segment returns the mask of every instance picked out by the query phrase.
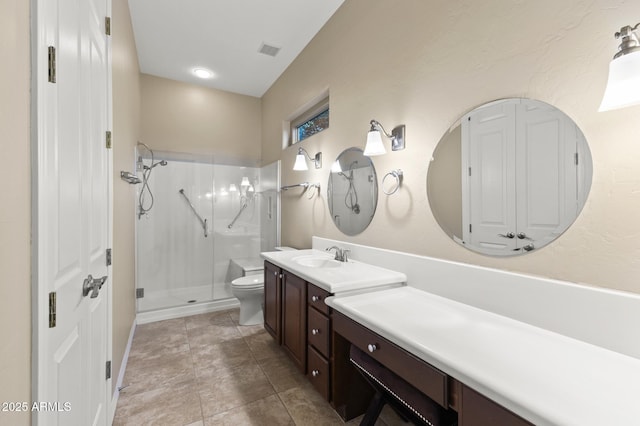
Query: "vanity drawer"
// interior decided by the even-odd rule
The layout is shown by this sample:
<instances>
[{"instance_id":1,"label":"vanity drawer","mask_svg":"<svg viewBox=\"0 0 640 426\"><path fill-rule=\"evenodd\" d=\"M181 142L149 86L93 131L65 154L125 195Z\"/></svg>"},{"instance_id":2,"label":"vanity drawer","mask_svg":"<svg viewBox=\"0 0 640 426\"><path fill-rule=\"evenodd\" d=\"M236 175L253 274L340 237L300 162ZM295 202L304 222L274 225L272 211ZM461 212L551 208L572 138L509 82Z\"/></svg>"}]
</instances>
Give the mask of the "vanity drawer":
<instances>
[{"instance_id":1,"label":"vanity drawer","mask_svg":"<svg viewBox=\"0 0 640 426\"><path fill-rule=\"evenodd\" d=\"M309 308L308 311L308 329L307 333L308 339L308 343L316 348L325 358L329 358L330 332L330 319L315 309Z\"/></svg>"},{"instance_id":2,"label":"vanity drawer","mask_svg":"<svg viewBox=\"0 0 640 426\"><path fill-rule=\"evenodd\" d=\"M312 347L308 346L308 370L307 377L316 389L323 397L325 400L329 401L330 377L330 371L329 362Z\"/></svg>"},{"instance_id":3,"label":"vanity drawer","mask_svg":"<svg viewBox=\"0 0 640 426\"><path fill-rule=\"evenodd\" d=\"M339 334L373 358L398 375L444 408L448 408L448 375L409 353L403 349L342 314L334 311L332 315L332 324L334 332Z\"/></svg>"},{"instance_id":4,"label":"vanity drawer","mask_svg":"<svg viewBox=\"0 0 640 426\"><path fill-rule=\"evenodd\" d=\"M312 284L308 283L307 294L307 302L309 306L313 306L321 312L327 315L330 313L329 306L324 302L325 298L330 297L331 293L319 288Z\"/></svg>"}]
</instances>

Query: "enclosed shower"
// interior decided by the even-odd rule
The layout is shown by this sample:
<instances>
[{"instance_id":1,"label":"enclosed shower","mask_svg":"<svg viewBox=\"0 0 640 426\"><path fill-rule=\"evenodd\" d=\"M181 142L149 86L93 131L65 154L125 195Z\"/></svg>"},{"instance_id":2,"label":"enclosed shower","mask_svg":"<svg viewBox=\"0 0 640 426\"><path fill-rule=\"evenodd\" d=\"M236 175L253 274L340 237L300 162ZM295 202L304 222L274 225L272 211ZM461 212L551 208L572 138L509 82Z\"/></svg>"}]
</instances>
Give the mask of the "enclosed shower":
<instances>
[{"instance_id":1,"label":"enclosed shower","mask_svg":"<svg viewBox=\"0 0 640 426\"><path fill-rule=\"evenodd\" d=\"M279 243L279 162L262 167L237 164L226 164L185 154L155 153L142 146L137 162L138 175L144 176L139 186L136 215L136 292L138 314L150 320L208 311L236 305L237 301L231 293L230 283L238 274L237 265L260 264L260 251L272 251Z\"/></svg>"}]
</instances>

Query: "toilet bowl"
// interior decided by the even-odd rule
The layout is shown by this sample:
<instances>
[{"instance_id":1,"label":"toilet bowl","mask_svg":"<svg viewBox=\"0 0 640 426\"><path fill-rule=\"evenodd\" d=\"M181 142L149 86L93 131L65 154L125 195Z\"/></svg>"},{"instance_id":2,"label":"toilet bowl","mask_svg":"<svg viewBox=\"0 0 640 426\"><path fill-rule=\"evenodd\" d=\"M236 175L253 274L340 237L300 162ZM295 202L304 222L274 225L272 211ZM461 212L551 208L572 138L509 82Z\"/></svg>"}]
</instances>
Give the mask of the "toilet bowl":
<instances>
[{"instance_id":1,"label":"toilet bowl","mask_svg":"<svg viewBox=\"0 0 640 426\"><path fill-rule=\"evenodd\" d=\"M239 325L255 325L263 323L263 309L264 287L264 274L254 274L245 276L235 279L231 283L231 288L232 294L240 301L240 310Z\"/></svg>"}]
</instances>

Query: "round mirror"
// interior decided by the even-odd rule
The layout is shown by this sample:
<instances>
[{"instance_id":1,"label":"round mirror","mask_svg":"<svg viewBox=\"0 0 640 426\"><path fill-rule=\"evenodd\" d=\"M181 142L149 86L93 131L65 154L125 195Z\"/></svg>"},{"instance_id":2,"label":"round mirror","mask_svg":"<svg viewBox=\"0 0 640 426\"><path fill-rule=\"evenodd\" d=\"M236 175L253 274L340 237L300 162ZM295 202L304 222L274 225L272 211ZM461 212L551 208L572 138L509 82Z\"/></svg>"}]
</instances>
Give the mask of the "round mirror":
<instances>
[{"instance_id":1,"label":"round mirror","mask_svg":"<svg viewBox=\"0 0 640 426\"><path fill-rule=\"evenodd\" d=\"M549 104L531 99L512 98L495 101L481 106L464 115L442 138L435 149L427 174L427 192L430 206L437 221L447 235L463 246L482 254L502 256L517 255L539 249L557 238L574 222L584 205L591 185L592 171L592 160L584 135L575 123L565 114Z\"/></svg>"},{"instance_id":2,"label":"round mirror","mask_svg":"<svg viewBox=\"0 0 640 426\"><path fill-rule=\"evenodd\" d=\"M363 155L363 151L358 148L349 148L342 152L332 165L327 187L328 205L333 222L344 234L352 236L361 233L370 223L374 215L377 204L378 190L376 173L371 159Z\"/></svg>"}]
</instances>

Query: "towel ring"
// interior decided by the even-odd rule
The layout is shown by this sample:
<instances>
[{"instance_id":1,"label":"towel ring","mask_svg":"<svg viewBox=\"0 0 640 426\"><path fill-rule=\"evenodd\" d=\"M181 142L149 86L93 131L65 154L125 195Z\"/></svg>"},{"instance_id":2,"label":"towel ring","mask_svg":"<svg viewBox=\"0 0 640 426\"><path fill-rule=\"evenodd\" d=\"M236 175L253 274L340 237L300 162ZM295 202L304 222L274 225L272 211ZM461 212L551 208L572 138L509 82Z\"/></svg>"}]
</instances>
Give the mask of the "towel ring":
<instances>
[{"instance_id":1,"label":"towel ring","mask_svg":"<svg viewBox=\"0 0 640 426\"><path fill-rule=\"evenodd\" d=\"M306 189L310 192L307 194L307 199L312 199L316 194L320 192L320 183L316 183L314 184L309 184L308 188Z\"/></svg>"},{"instance_id":2,"label":"towel ring","mask_svg":"<svg viewBox=\"0 0 640 426\"><path fill-rule=\"evenodd\" d=\"M401 169L395 169L388 173L383 177L382 184L382 188L383 192L387 195L392 195L396 193L401 186L402 181L403 177L403 173ZM395 185L388 191L384 190L384 186L385 180L390 176L396 179Z\"/></svg>"}]
</instances>

